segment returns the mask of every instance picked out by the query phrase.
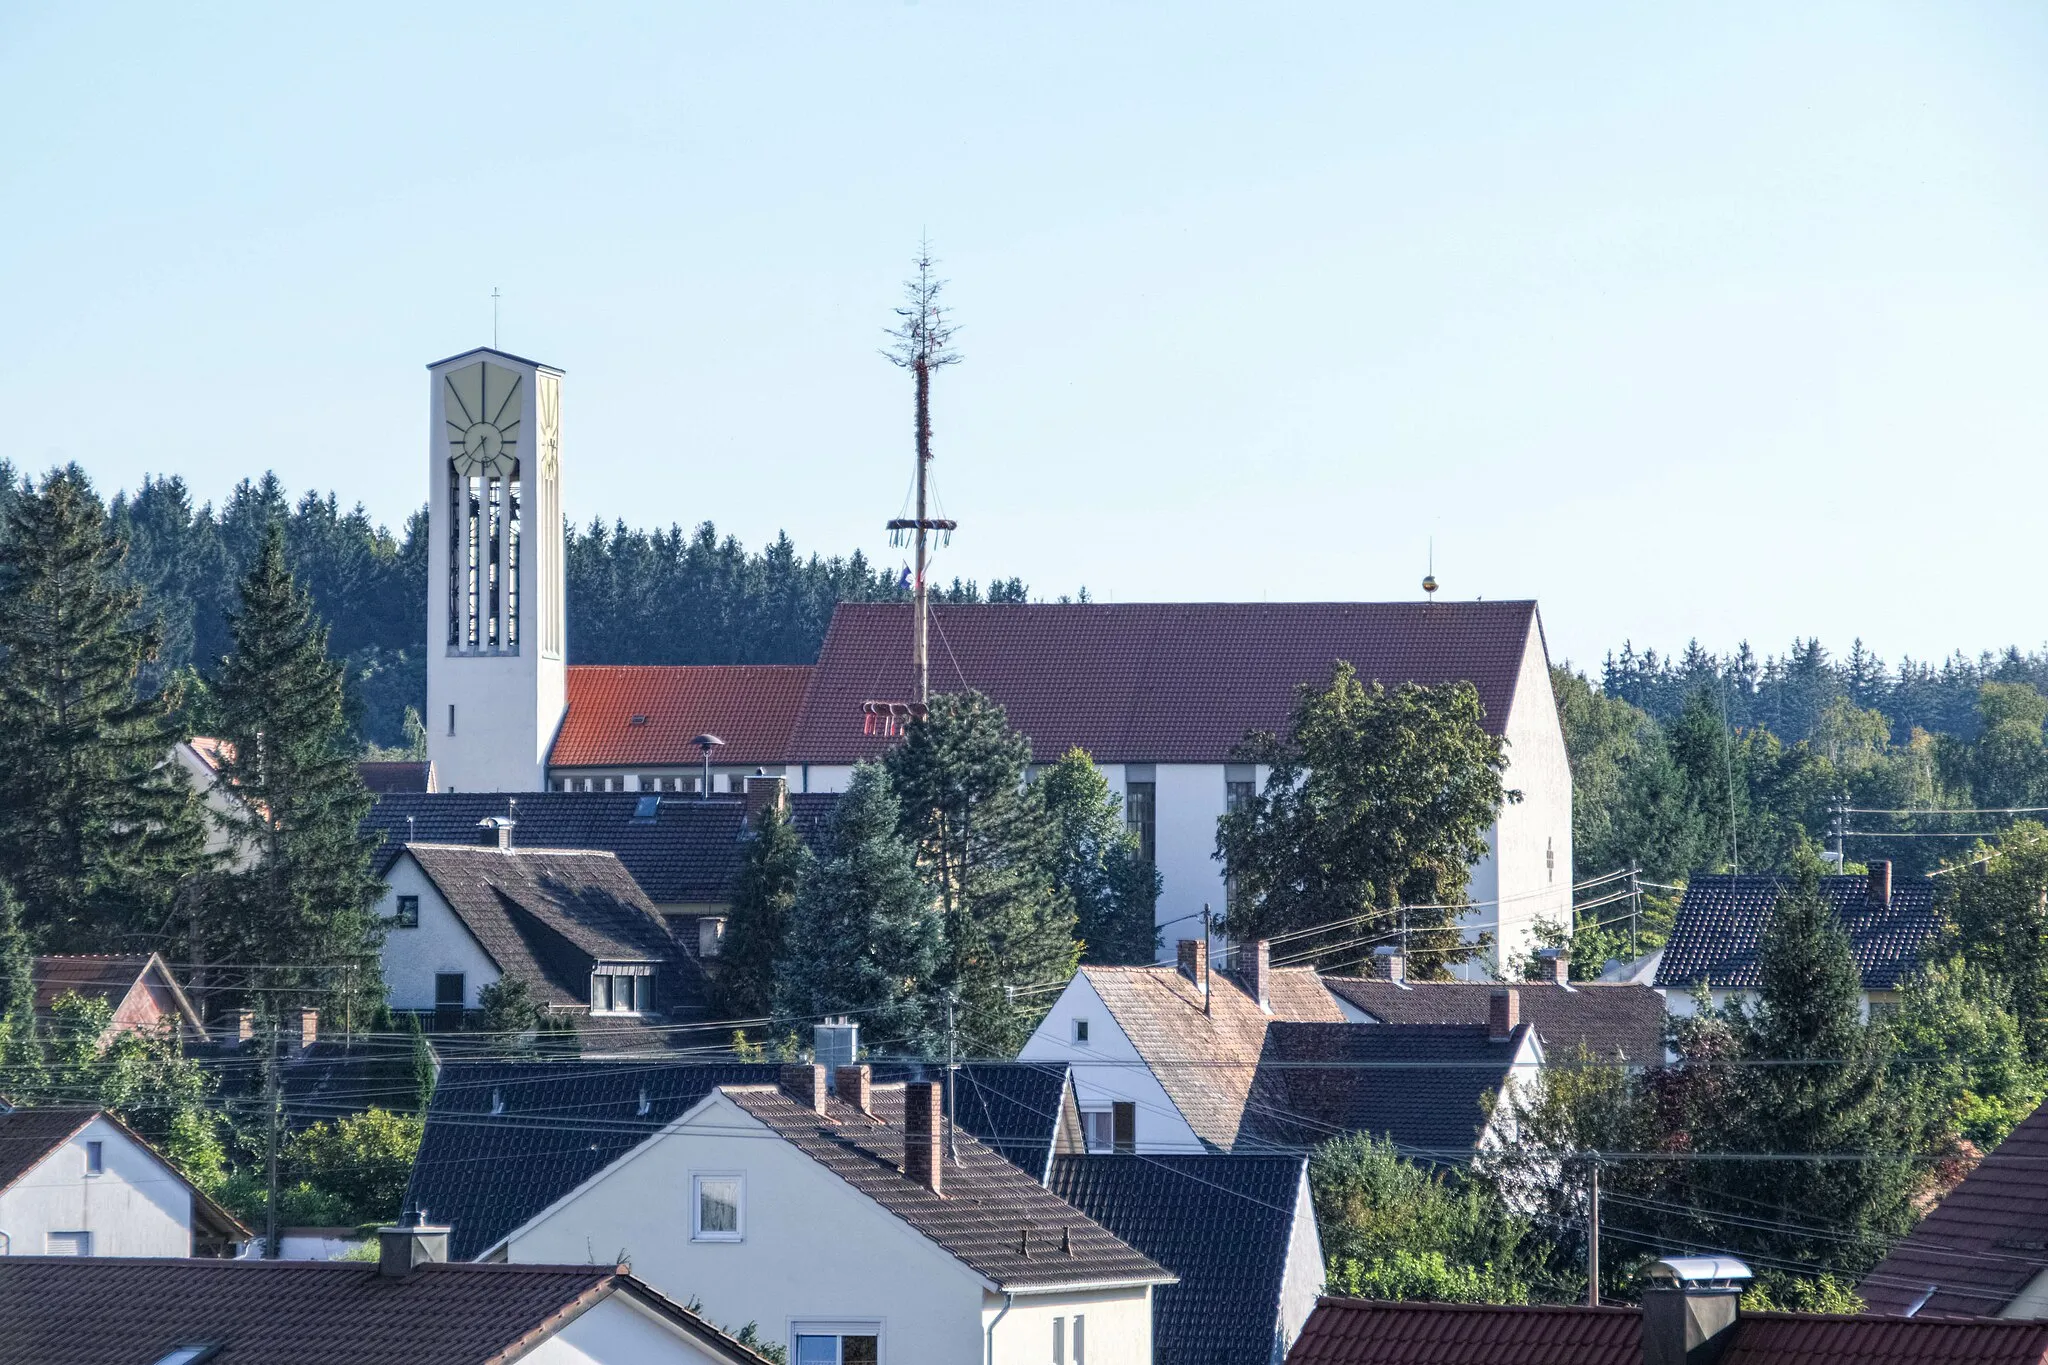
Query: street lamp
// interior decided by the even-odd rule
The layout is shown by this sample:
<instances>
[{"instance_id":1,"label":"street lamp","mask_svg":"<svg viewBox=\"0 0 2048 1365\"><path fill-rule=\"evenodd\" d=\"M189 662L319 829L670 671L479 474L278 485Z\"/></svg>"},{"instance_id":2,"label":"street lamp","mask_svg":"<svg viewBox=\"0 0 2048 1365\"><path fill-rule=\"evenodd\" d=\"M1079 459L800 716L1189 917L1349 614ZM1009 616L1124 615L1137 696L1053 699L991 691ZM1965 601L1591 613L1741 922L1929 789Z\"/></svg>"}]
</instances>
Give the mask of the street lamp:
<instances>
[{"instance_id":1,"label":"street lamp","mask_svg":"<svg viewBox=\"0 0 2048 1365\"><path fill-rule=\"evenodd\" d=\"M696 736L693 742L700 748L702 755L703 772L700 798L708 798L711 793L711 770L713 749L725 746L725 741L715 734L706 733Z\"/></svg>"}]
</instances>

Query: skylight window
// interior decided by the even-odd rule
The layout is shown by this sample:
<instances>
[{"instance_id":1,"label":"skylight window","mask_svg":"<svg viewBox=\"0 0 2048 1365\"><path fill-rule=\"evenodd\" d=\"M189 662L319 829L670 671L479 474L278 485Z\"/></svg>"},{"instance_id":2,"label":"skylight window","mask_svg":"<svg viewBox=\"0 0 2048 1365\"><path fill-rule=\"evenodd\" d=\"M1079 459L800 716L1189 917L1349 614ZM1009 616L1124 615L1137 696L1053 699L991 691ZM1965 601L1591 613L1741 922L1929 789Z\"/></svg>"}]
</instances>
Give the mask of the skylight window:
<instances>
[{"instance_id":1,"label":"skylight window","mask_svg":"<svg viewBox=\"0 0 2048 1365\"><path fill-rule=\"evenodd\" d=\"M197 1365L213 1357L221 1349L218 1343L179 1346L157 1360L153 1365Z\"/></svg>"},{"instance_id":2,"label":"skylight window","mask_svg":"<svg viewBox=\"0 0 2048 1365\"><path fill-rule=\"evenodd\" d=\"M637 821L650 821L657 818L661 797L657 795L643 795L638 798L632 818Z\"/></svg>"}]
</instances>

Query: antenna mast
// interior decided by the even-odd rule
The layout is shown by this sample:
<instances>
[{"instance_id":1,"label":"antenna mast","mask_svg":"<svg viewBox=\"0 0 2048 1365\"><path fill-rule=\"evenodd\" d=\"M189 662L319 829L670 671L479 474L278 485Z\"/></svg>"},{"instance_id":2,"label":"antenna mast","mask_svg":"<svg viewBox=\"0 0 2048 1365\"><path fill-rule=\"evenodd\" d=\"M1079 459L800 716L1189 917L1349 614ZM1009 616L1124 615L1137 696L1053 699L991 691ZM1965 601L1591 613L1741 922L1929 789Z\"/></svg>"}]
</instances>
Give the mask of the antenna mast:
<instances>
[{"instance_id":1,"label":"antenna mast","mask_svg":"<svg viewBox=\"0 0 2048 1365\"><path fill-rule=\"evenodd\" d=\"M929 533L939 531L948 538L958 523L929 517L928 476L931 459L930 384L933 370L958 363L960 356L948 348L954 328L947 319L950 311L937 302L945 281L934 278L928 240L921 243L916 276L905 283L905 302L895 310L901 322L890 333L895 342L883 353L891 362L912 372L914 378L916 467L914 519L893 519L887 524L895 544L909 532L914 542L914 634L913 653L915 705L919 714L929 701L929 599L928 595Z\"/></svg>"}]
</instances>

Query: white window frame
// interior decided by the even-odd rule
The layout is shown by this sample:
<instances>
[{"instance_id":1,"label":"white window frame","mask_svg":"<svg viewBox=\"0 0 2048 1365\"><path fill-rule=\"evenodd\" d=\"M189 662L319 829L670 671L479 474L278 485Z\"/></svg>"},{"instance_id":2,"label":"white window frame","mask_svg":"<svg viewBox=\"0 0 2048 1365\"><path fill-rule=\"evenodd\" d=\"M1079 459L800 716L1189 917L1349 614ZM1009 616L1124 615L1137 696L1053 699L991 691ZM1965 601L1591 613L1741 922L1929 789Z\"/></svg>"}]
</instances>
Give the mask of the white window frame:
<instances>
[{"instance_id":1,"label":"white window frame","mask_svg":"<svg viewBox=\"0 0 2048 1365\"><path fill-rule=\"evenodd\" d=\"M421 897L416 894L406 893L397 895L395 899L392 926L396 928L418 928Z\"/></svg>"},{"instance_id":2,"label":"white window frame","mask_svg":"<svg viewBox=\"0 0 2048 1365\"><path fill-rule=\"evenodd\" d=\"M847 1320L841 1319L821 1320L791 1319L786 1339L789 1360L794 1365L798 1358L797 1340L799 1336L824 1336L843 1337L851 1335L874 1336L877 1344L876 1357L877 1365L885 1365L889 1358L885 1323L880 1320Z\"/></svg>"},{"instance_id":3,"label":"white window frame","mask_svg":"<svg viewBox=\"0 0 2048 1365\"><path fill-rule=\"evenodd\" d=\"M92 1139L86 1142L84 1155L85 1161L84 1174L89 1177L95 1177L105 1174L104 1140Z\"/></svg>"},{"instance_id":4,"label":"white window frame","mask_svg":"<svg viewBox=\"0 0 2048 1365\"><path fill-rule=\"evenodd\" d=\"M1092 1108L1084 1107L1080 1110L1085 1151L1090 1154L1114 1153L1114 1111L1111 1106ZM1095 1134L1091 1132L1091 1118L1102 1125L1104 1140L1098 1145Z\"/></svg>"},{"instance_id":5,"label":"white window frame","mask_svg":"<svg viewBox=\"0 0 2048 1365\"><path fill-rule=\"evenodd\" d=\"M1090 1047L1090 1019L1086 1017L1076 1017L1071 1020L1072 1042L1076 1047Z\"/></svg>"},{"instance_id":6,"label":"white window frame","mask_svg":"<svg viewBox=\"0 0 2048 1365\"><path fill-rule=\"evenodd\" d=\"M747 1221L746 1210L746 1181L744 1171L692 1171L690 1178L690 1206L691 1238L692 1242L737 1243L745 1241ZM732 1181L737 1187L736 1212L737 1229L730 1232L704 1229L702 1225L703 1196L702 1187L705 1181Z\"/></svg>"}]
</instances>

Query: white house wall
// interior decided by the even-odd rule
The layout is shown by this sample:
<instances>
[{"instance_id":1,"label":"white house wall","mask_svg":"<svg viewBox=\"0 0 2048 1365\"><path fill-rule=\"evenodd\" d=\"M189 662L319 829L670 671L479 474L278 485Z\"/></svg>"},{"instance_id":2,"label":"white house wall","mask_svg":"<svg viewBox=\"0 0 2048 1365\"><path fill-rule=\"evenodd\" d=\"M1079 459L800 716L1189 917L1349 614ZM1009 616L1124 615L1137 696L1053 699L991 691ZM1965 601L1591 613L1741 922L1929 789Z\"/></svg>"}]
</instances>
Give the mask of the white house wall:
<instances>
[{"instance_id":1,"label":"white house wall","mask_svg":"<svg viewBox=\"0 0 2048 1365\"><path fill-rule=\"evenodd\" d=\"M994 1365L1046 1365L1056 1359L1074 1363L1073 1324L1077 1315L1085 1319L1085 1365L1121 1365L1125 1362L1149 1364L1152 1359L1152 1316L1149 1296L1140 1288L1082 1294L1017 1297L1005 1312L1001 1294L986 1295L983 1311L984 1331L992 1330L986 1357ZM1058 1319L1067 1349L1054 1356L1054 1322Z\"/></svg>"},{"instance_id":2,"label":"white house wall","mask_svg":"<svg viewBox=\"0 0 2048 1365\"><path fill-rule=\"evenodd\" d=\"M1083 973L1074 975L1019 1054L1019 1060L1069 1063L1072 1069L1077 1101L1083 1111L1108 1109L1117 1100L1134 1103L1136 1151L1147 1154L1198 1154L1208 1150L1181 1114ZM1084 1018L1089 1021L1090 1041L1086 1046L1073 1043L1073 1021Z\"/></svg>"},{"instance_id":3,"label":"white house wall","mask_svg":"<svg viewBox=\"0 0 2048 1365\"><path fill-rule=\"evenodd\" d=\"M1287 1265L1281 1289L1278 1327L1274 1349L1269 1365L1279 1365L1306 1322L1324 1289L1326 1275L1307 1171L1304 1163L1296 1194Z\"/></svg>"},{"instance_id":4,"label":"white house wall","mask_svg":"<svg viewBox=\"0 0 2048 1365\"><path fill-rule=\"evenodd\" d=\"M576 1318L558 1333L519 1359L523 1365L720 1365L723 1360L687 1337L678 1327L635 1303L625 1294L616 1292Z\"/></svg>"},{"instance_id":5,"label":"white house wall","mask_svg":"<svg viewBox=\"0 0 2048 1365\"><path fill-rule=\"evenodd\" d=\"M1502 785L1522 793L1522 801L1504 806L1491 836L1496 883L1482 890L1475 876L1471 900L1498 902L1477 912L1483 926L1495 930L1508 976L1533 947L1533 930L1536 919L1569 925L1571 910L1571 885L1574 878L1571 824L1571 774L1550 680L1547 656L1538 621L1533 618L1506 727L1508 767Z\"/></svg>"},{"instance_id":6,"label":"white house wall","mask_svg":"<svg viewBox=\"0 0 2048 1365\"><path fill-rule=\"evenodd\" d=\"M0 1232L8 1255L45 1255L47 1233L89 1231L92 1256L187 1257L192 1256L192 1194L186 1182L146 1149L105 1118L96 1118L0 1194ZM87 1142L102 1142L103 1173L86 1175Z\"/></svg>"},{"instance_id":7,"label":"white house wall","mask_svg":"<svg viewBox=\"0 0 2048 1365\"><path fill-rule=\"evenodd\" d=\"M481 989L497 980L501 974L414 859L401 854L385 877L385 891L375 910L388 928L382 948L383 971L390 1008L401 1010L432 1010L435 1006L435 975L446 972L464 973L464 1005L478 1008ZM397 897L403 893L420 896L419 926L411 930L395 926Z\"/></svg>"}]
</instances>

